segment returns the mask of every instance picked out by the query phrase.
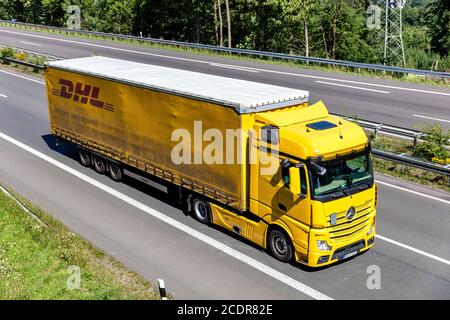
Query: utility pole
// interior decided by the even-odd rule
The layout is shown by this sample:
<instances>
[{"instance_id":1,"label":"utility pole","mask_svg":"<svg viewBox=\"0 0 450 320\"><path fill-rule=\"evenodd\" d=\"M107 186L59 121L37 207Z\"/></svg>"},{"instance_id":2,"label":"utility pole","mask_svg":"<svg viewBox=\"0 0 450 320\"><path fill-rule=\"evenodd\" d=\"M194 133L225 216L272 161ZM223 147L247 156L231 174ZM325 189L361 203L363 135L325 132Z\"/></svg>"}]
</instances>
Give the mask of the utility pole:
<instances>
[{"instance_id":1,"label":"utility pole","mask_svg":"<svg viewBox=\"0 0 450 320\"><path fill-rule=\"evenodd\" d=\"M407 0L386 0L385 17L385 25L384 48L384 60L383 58L384 65L398 66L400 65L406 68L406 62L402 34L403 30L402 23L402 10Z\"/></svg>"}]
</instances>

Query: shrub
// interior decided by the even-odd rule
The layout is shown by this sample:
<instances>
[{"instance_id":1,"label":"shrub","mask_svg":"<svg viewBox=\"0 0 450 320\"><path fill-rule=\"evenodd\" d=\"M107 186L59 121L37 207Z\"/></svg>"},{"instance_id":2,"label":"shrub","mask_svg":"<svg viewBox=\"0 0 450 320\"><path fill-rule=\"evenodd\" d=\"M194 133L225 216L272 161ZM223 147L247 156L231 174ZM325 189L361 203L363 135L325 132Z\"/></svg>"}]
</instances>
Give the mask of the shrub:
<instances>
[{"instance_id":1,"label":"shrub","mask_svg":"<svg viewBox=\"0 0 450 320\"><path fill-rule=\"evenodd\" d=\"M0 50L0 56L2 57L9 58L13 58L15 57L15 53L13 49L9 48L4 48Z\"/></svg>"},{"instance_id":2,"label":"shrub","mask_svg":"<svg viewBox=\"0 0 450 320\"><path fill-rule=\"evenodd\" d=\"M19 54L18 52L15 56L16 59L21 61L25 61L27 57L27 55L25 53L21 52Z\"/></svg>"},{"instance_id":3,"label":"shrub","mask_svg":"<svg viewBox=\"0 0 450 320\"><path fill-rule=\"evenodd\" d=\"M445 147L446 147L450 138L450 131L445 132L440 125L436 123L437 124L431 125L427 125L421 130L427 135L423 137L423 142L419 142L414 152L416 156L424 158L428 160L432 160L433 158L442 159L446 159L450 157L450 152L447 151Z\"/></svg>"}]
</instances>

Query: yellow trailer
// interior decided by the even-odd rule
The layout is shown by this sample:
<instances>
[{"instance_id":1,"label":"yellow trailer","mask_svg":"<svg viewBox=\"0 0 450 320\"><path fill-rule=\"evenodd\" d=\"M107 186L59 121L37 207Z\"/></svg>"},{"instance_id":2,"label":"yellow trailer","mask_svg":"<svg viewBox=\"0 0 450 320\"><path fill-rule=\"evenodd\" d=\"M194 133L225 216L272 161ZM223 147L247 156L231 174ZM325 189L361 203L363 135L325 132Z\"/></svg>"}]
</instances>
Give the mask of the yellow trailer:
<instances>
[{"instance_id":1,"label":"yellow trailer","mask_svg":"<svg viewBox=\"0 0 450 320\"><path fill-rule=\"evenodd\" d=\"M200 222L218 224L271 251L281 261L294 260L312 266L324 265L353 256L373 245L375 229L376 187L374 183L370 156L370 145L362 129L353 123L330 116L322 101L309 106L307 91L288 88L103 57L90 57L49 62L46 69L46 79L51 130L59 139L77 145L80 163L91 166L99 173L107 173L115 180L121 180L124 174L159 183L172 190L176 189L180 198Z\"/></svg>"}]
</instances>

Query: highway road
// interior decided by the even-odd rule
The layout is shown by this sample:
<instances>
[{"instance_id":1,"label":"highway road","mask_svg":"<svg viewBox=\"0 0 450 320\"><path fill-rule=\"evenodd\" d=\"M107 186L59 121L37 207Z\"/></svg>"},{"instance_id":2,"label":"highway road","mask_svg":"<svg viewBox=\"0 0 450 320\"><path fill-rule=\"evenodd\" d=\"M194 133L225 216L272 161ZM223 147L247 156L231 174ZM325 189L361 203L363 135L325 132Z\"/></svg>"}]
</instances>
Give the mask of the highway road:
<instances>
[{"instance_id":1,"label":"highway road","mask_svg":"<svg viewBox=\"0 0 450 320\"><path fill-rule=\"evenodd\" d=\"M188 216L158 191L131 181L120 184L79 165L73 157L73 150L67 146L57 146L49 133L49 127L45 89L42 79L0 68L0 182L12 188L59 219L70 228L151 281L160 278L165 279L168 290L174 293L175 299L450 299L450 194L431 190L387 177L376 176L379 184L378 235L374 248L343 263L317 270L310 270L298 265L283 264L259 249L221 230L200 224ZM380 270L380 289L368 289L367 282L372 270Z\"/></svg>"},{"instance_id":2,"label":"highway road","mask_svg":"<svg viewBox=\"0 0 450 320\"><path fill-rule=\"evenodd\" d=\"M103 40L94 40L43 33L26 31L19 29L0 27L0 44L17 47L63 57L82 57L94 54L195 71L295 88L309 90L313 101L323 99L331 112L408 128L417 129L423 124L436 122L445 128L450 129L450 89L441 87L397 81L391 81L341 73L326 72L303 69L252 61L247 61L214 56L200 55L124 44Z\"/></svg>"}]
</instances>

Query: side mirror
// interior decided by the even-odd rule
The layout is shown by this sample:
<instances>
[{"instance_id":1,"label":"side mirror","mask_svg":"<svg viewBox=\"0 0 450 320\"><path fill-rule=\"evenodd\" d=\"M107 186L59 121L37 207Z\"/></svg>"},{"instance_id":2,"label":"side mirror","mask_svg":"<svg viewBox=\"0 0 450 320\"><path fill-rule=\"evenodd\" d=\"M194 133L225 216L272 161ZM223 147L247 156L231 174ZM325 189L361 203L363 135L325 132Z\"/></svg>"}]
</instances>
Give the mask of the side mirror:
<instances>
[{"instance_id":1,"label":"side mirror","mask_svg":"<svg viewBox=\"0 0 450 320\"><path fill-rule=\"evenodd\" d=\"M299 168L294 166L289 168L289 186L290 192L296 195L298 195L301 193L300 176L300 170Z\"/></svg>"},{"instance_id":2,"label":"side mirror","mask_svg":"<svg viewBox=\"0 0 450 320\"><path fill-rule=\"evenodd\" d=\"M323 176L327 171L327 169L317 164L318 163L311 162L311 167L314 171L317 174L321 176Z\"/></svg>"}]
</instances>

